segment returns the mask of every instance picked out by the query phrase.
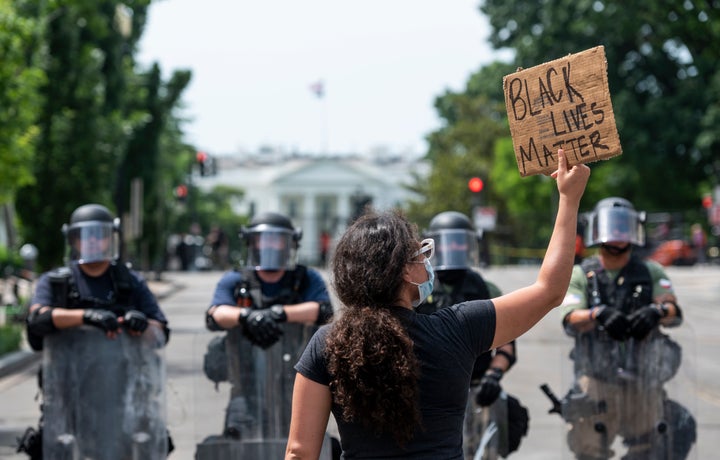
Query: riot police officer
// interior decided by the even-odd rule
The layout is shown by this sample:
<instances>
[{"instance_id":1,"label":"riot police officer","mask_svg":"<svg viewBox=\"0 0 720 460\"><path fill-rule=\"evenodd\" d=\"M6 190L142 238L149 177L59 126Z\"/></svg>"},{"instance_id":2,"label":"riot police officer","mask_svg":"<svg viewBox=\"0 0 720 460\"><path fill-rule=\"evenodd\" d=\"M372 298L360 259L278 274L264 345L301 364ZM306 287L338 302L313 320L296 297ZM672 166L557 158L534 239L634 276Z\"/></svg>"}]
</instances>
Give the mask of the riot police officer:
<instances>
[{"instance_id":1,"label":"riot police officer","mask_svg":"<svg viewBox=\"0 0 720 460\"><path fill-rule=\"evenodd\" d=\"M628 451L622 459L684 459L695 439L695 421L686 409L677 403L666 399L663 384L674 376L680 363L680 347L658 328L675 327L682 323L682 311L678 304L671 281L661 266L652 260L641 260L633 255L633 246L644 246L644 212L638 212L630 201L619 197L609 197L598 202L593 211L583 216L586 224L585 242L588 247L599 246L597 255L586 259L574 267L568 292L562 306L562 319L565 330L576 341L571 355L574 361L575 382L567 400L575 403L567 406L563 415L570 424L568 439L570 449L581 459L604 459L613 456L611 447L616 436L621 436Z\"/></svg>"},{"instance_id":2,"label":"riot police officer","mask_svg":"<svg viewBox=\"0 0 720 460\"><path fill-rule=\"evenodd\" d=\"M47 458L59 458L60 453L56 439L62 435L72 435L75 445L66 448L76 449L84 456L95 456L102 452L102 458L123 458L131 443L128 437L142 430L155 445L143 454L149 458L166 457L169 447L164 422L164 402L161 398L164 383L161 379L163 359L156 351L163 348L169 337L168 321L141 275L131 270L118 259L120 222L106 207L99 204L87 204L77 208L62 229L66 239L68 265L43 274L37 281L27 320L27 332L29 343L34 350L45 350L41 383L44 399L41 427L43 434L35 438L33 458L41 444ZM144 410L128 409L136 403ZM146 371L153 375L137 375ZM145 384L132 387L142 380ZM32 440L25 439L26 444L32 444ZM26 452L33 449L25 445Z\"/></svg>"},{"instance_id":3,"label":"riot police officer","mask_svg":"<svg viewBox=\"0 0 720 460\"><path fill-rule=\"evenodd\" d=\"M436 249L431 261L437 278L431 296L416 309L421 313L431 313L439 309L472 299L489 299L502 295L500 289L493 283L485 279L475 269L479 264L479 244L480 236L469 219L464 214L454 211L447 211L438 214L432 219L425 236L434 240ZM467 458L473 458L478 447L481 434L478 430L478 413L473 404L486 409L495 403L502 392L500 381L507 372L516 362L516 343L513 341L480 356L475 363L472 375L470 409L465 421L464 450ZM507 399L507 415L508 436L500 450L504 457L518 448L522 437L527 433L529 419L527 410L513 396L505 395Z\"/></svg>"},{"instance_id":4,"label":"riot police officer","mask_svg":"<svg viewBox=\"0 0 720 460\"><path fill-rule=\"evenodd\" d=\"M289 428L291 394L294 377L293 365L317 326L326 322L332 317L333 311L325 282L317 270L296 263L296 254L302 235L301 230L294 227L288 217L279 213L267 212L255 216L247 227L239 232L247 253L243 269L226 272L217 284L210 306L206 312L206 327L212 331L227 330L225 349L227 353L228 379L231 385L231 399L226 413L222 438L235 440L256 439L285 439ZM211 453L212 448L205 443L198 448ZM278 452L284 452L284 444L278 443Z\"/></svg>"}]
</instances>

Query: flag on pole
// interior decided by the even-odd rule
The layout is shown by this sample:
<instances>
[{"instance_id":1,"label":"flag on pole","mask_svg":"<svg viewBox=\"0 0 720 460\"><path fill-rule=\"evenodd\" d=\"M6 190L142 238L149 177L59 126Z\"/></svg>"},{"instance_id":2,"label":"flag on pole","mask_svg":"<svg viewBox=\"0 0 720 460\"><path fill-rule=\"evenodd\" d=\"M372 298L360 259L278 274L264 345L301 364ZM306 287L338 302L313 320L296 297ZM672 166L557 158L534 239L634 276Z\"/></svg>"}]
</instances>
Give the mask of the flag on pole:
<instances>
[{"instance_id":1,"label":"flag on pole","mask_svg":"<svg viewBox=\"0 0 720 460\"><path fill-rule=\"evenodd\" d=\"M324 95L324 84L322 80L319 80L309 86L310 91L318 98L322 98Z\"/></svg>"}]
</instances>

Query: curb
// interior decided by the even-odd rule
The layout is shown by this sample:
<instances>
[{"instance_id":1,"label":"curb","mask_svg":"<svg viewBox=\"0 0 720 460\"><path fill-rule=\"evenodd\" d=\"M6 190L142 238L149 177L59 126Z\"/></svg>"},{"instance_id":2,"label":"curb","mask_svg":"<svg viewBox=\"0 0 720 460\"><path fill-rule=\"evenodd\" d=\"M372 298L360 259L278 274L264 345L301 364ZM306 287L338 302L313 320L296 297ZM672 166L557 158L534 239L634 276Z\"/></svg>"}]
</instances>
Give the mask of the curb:
<instances>
[{"instance_id":1,"label":"curb","mask_svg":"<svg viewBox=\"0 0 720 460\"><path fill-rule=\"evenodd\" d=\"M34 352L29 350L21 350L19 351L13 352L0 356L0 378L3 378L24 368L35 362L39 362L41 358L42 354L38 352Z\"/></svg>"}]
</instances>

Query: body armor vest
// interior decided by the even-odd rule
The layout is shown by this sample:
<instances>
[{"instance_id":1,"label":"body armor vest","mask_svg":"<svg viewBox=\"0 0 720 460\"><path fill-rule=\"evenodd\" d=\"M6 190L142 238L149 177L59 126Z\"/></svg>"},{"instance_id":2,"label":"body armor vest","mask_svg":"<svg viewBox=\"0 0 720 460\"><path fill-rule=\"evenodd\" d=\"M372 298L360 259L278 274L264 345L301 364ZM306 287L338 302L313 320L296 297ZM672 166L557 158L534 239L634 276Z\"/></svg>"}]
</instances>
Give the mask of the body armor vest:
<instances>
[{"instance_id":1,"label":"body armor vest","mask_svg":"<svg viewBox=\"0 0 720 460\"><path fill-rule=\"evenodd\" d=\"M112 263L108 270L112 282L113 292L110 300L83 297L79 291L72 269L68 267L61 267L54 270L49 274L52 296L52 306L68 308L101 308L116 312L120 311L125 312L132 309L131 296L133 289L132 276L127 266L121 263Z\"/></svg>"},{"instance_id":2,"label":"body armor vest","mask_svg":"<svg viewBox=\"0 0 720 460\"><path fill-rule=\"evenodd\" d=\"M233 295L236 300L238 306L245 307L250 307L259 309L266 308L276 304L287 305L297 304L302 302L302 293L308 283L307 276L307 267L298 264L294 270L286 272L280 281L281 285L280 290L276 295L268 296L263 293L261 287L261 283L253 269L244 269L241 271L242 279L235 287Z\"/></svg>"}]
</instances>

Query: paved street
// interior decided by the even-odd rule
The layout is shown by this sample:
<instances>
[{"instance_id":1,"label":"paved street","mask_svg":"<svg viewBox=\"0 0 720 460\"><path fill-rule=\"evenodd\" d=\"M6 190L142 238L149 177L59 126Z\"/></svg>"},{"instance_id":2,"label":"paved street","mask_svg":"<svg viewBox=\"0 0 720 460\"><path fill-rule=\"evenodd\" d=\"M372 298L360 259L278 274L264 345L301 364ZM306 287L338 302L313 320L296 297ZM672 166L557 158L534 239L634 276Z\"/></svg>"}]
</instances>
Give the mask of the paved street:
<instances>
[{"instance_id":1,"label":"paved street","mask_svg":"<svg viewBox=\"0 0 720 460\"><path fill-rule=\"evenodd\" d=\"M202 356L207 342L212 335L204 329L203 314L220 273L171 273L164 274L166 283L153 283L153 287L169 295L160 302L169 318L173 332L167 351L167 397L169 426L177 448L170 458L188 460L193 458L196 442L221 430L227 396L227 387L220 386L218 392L202 373ZM677 390L697 419L699 428L698 441L693 453L696 460L716 458L720 447L720 336L717 331L720 320L720 267L669 268L685 313L686 323L682 330L676 330L672 335L683 345L684 355L683 367L677 377ZM546 414L551 404L538 388L541 383L548 383L561 397L570 385L566 376L570 370L567 354L572 341L562 333L558 312L552 312L518 342L518 364L503 380L504 389L518 398L530 411L530 432L512 458L522 460L556 460L570 457L565 447L563 422L556 414ZM36 363L0 380L0 459L23 459L27 457L14 454L14 439L29 426L36 426L39 414L36 392ZM506 292L531 282L537 273L537 266L493 267L484 271L485 276ZM170 293L173 285L179 287Z\"/></svg>"}]
</instances>

